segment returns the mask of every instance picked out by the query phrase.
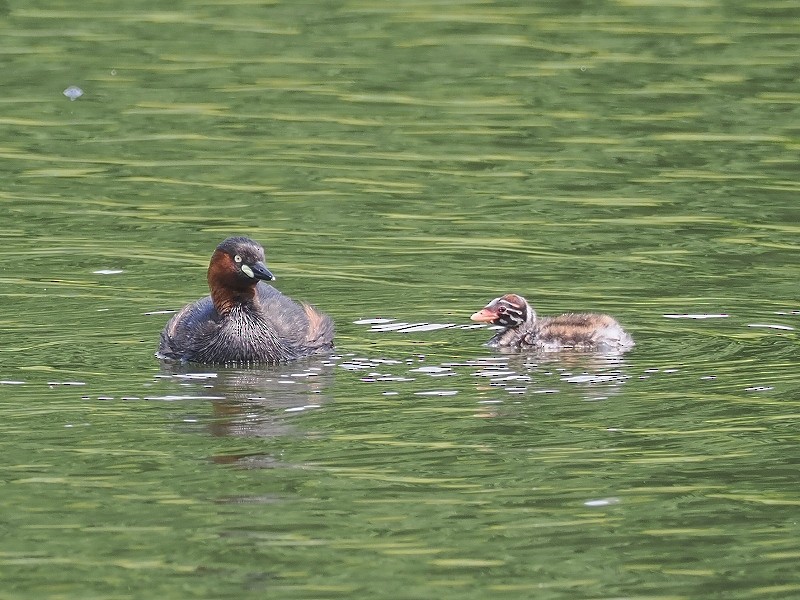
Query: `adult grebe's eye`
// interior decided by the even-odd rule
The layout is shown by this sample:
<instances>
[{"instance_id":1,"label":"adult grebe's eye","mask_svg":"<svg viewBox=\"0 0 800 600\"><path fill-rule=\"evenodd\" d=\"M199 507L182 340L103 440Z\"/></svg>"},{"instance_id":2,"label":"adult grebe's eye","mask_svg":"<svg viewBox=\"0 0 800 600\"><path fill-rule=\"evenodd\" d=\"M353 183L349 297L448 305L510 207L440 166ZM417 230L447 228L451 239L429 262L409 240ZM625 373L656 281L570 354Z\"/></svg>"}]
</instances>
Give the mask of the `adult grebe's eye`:
<instances>
[{"instance_id":1,"label":"adult grebe's eye","mask_svg":"<svg viewBox=\"0 0 800 600\"><path fill-rule=\"evenodd\" d=\"M237 263L241 263L242 261L242 260L241 256L237 254L237 255L234 256L234 261Z\"/></svg>"}]
</instances>

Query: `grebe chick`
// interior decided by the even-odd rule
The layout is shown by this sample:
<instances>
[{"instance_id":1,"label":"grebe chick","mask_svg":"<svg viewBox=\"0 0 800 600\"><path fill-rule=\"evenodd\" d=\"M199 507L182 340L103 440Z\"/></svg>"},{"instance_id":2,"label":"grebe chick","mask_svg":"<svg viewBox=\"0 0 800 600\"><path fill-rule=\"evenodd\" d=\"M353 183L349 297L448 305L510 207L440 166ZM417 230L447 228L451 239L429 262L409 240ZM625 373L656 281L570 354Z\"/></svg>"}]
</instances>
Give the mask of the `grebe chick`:
<instances>
[{"instance_id":1,"label":"grebe chick","mask_svg":"<svg viewBox=\"0 0 800 600\"><path fill-rule=\"evenodd\" d=\"M207 277L211 294L186 306L171 318L162 331L157 358L204 363L281 363L331 349L333 345L334 326L330 318L308 304L296 302L265 282L276 279L265 265L264 250L260 244L246 237L230 237L218 245L210 260Z\"/></svg>"},{"instance_id":2,"label":"grebe chick","mask_svg":"<svg viewBox=\"0 0 800 600\"><path fill-rule=\"evenodd\" d=\"M634 341L614 318L604 314L586 313L574 314L570 313L552 317L538 317L525 298L516 294L507 294L493 300L481 310L471 315L471 320L504 327L486 345L499 348L552 350L571 349L583 350L620 351L634 347Z\"/></svg>"}]
</instances>

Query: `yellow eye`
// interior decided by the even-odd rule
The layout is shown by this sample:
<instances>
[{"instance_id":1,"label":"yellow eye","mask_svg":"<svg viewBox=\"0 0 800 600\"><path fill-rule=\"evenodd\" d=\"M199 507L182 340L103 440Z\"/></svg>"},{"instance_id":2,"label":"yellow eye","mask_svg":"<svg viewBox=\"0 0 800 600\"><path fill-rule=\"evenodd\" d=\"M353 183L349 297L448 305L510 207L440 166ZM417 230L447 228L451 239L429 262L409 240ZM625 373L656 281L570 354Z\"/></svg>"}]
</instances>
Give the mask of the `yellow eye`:
<instances>
[{"instance_id":1,"label":"yellow eye","mask_svg":"<svg viewBox=\"0 0 800 600\"><path fill-rule=\"evenodd\" d=\"M242 261L242 260L241 256L237 254L237 255L234 256L234 261L237 263L241 263Z\"/></svg>"}]
</instances>

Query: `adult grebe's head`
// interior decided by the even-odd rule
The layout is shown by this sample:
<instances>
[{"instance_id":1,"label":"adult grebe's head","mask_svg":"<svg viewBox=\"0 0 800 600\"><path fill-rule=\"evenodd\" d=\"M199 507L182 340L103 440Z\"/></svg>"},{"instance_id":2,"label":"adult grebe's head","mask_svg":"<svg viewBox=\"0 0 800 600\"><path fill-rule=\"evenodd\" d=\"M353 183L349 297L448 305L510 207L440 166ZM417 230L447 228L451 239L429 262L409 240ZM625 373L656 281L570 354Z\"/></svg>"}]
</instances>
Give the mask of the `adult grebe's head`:
<instances>
[{"instance_id":1,"label":"adult grebe's head","mask_svg":"<svg viewBox=\"0 0 800 600\"><path fill-rule=\"evenodd\" d=\"M245 289L255 286L258 280L270 281L276 279L264 263L265 258L262 246L250 238L244 237L230 237L219 244L211 258L208 271L209 284L212 289L216 287L226 287L236 290Z\"/></svg>"},{"instance_id":2,"label":"adult grebe's head","mask_svg":"<svg viewBox=\"0 0 800 600\"><path fill-rule=\"evenodd\" d=\"M514 328L519 326L529 320L535 320L535 313L526 300L522 296L515 294L508 294L494 299L482 309L471 316L471 320L479 322L490 323L494 325L499 325L508 328Z\"/></svg>"},{"instance_id":3,"label":"adult grebe's head","mask_svg":"<svg viewBox=\"0 0 800 600\"><path fill-rule=\"evenodd\" d=\"M275 280L274 276L265 265L264 251L261 245L248 237L230 237L218 245L210 260L207 277L214 305L220 313L226 313L236 304L253 298L256 286L260 280L267 281Z\"/></svg>"}]
</instances>

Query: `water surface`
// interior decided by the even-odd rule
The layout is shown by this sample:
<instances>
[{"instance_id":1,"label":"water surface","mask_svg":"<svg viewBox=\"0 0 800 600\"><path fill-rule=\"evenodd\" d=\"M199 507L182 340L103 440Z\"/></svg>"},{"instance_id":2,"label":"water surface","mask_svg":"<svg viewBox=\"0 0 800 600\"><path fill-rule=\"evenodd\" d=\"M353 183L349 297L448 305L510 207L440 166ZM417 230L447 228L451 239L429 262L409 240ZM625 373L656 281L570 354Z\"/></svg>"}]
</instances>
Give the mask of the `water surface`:
<instances>
[{"instance_id":1,"label":"water surface","mask_svg":"<svg viewBox=\"0 0 800 600\"><path fill-rule=\"evenodd\" d=\"M0 121L0 238L0 424L3 455L0 568L3 593L14 598L794 598L799 595L797 462L798 184L797 4L792 2L375 2L188 2L66 3L51 0L0 4L3 64ZM338 330L336 353L278 368L163 367L152 355L170 312L206 293L205 269L214 245L232 233L260 239L281 291L315 303L334 317ZM481 347L492 331L469 327L468 316L492 298L509 291L524 294L542 314L591 310L613 313L636 338L637 347L621 357L584 354L505 355Z\"/></svg>"}]
</instances>

